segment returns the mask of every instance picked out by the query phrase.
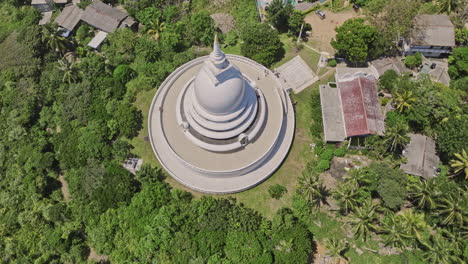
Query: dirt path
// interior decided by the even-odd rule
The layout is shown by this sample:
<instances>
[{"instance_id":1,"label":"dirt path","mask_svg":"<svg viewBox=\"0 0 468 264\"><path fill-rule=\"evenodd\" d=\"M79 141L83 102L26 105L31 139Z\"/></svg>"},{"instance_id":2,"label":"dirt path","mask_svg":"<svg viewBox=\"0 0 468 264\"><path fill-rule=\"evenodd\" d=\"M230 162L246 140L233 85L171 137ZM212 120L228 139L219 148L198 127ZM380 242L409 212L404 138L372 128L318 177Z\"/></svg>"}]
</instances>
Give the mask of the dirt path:
<instances>
[{"instance_id":1,"label":"dirt path","mask_svg":"<svg viewBox=\"0 0 468 264\"><path fill-rule=\"evenodd\" d=\"M88 257L88 261L92 261L99 262L103 261L104 262L108 261L109 257L110 256L104 255L99 255L95 252L94 248L90 247L90 252Z\"/></svg>"},{"instance_id":2,"label":"dirt path","mask_svg":"<svg viewBox=\"0 0 468 264\"><path fill-rule=\"evenodd\" d=\"M68 184L64 178L63 174L60 174L58 178L58 179L61 183L61 190L65 201L68 202L71 198L69 190Z\"/></svg>"},{"instance_id":3,"label":"dirt path","mask_svg":"<svg viewBox=\"0 0 468 264\"><path fill-rule=\"evenodd\" d=\"M311 24L312 28L312 33L308 40L307 44L321 51L325 51L331 54L334 54L334 50L330 43L330 41L336 36L335 28L343 24L347 20L353 18L359 17L359 13L352 11L353 10L337 13L333 13L329 10L325 11L326 17L323 21L318 15L313 12L309 13L305 18L305 22Z\"/></svg>"}]
</instances>

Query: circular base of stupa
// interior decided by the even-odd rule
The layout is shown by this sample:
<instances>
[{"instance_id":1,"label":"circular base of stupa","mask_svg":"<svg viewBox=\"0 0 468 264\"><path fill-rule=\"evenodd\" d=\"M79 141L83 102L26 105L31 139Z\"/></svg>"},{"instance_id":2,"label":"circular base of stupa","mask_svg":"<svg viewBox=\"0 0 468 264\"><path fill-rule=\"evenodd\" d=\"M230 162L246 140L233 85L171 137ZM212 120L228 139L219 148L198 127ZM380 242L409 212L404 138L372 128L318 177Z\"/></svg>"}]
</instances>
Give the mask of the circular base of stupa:
<instances>
[{"instance_id":1,"label":"circular base of stupa","mask_svg":"<svg viewBox=\"0 0 468 264\"><path fill-rule=\"evenodd\" d=\"M193 143L187 134L187 130L180 126L177 120L178 112L176 107L181 94L199 70L207 56L196 59L181 66L175 71L163 82L153 99L149 114L149 135L153 150L164 169L177 181L190 188L200 192L225 194L240 192L255 186L265 180L277 170L287 155L291 146L294 134L294 113L292 104L286 92L281 88L281 84L271 71L252 60L237 55L226 55L228 60L239 68L244 76L255 84L262 94L266 103L266 120L257 137L242 148L229 152L215 152L204 149Z\"/></svg>"}]
</instances>

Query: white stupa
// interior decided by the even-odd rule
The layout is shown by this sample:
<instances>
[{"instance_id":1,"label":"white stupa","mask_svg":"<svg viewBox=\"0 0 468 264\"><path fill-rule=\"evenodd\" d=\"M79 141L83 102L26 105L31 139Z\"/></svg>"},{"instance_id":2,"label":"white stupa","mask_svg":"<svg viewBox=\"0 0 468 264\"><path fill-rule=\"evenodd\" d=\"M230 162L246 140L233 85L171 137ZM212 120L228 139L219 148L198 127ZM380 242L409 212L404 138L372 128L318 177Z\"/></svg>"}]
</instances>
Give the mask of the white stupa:
<instances>
[{"instance_id":1,"label":"white stupa","mask_svg":"<svg viewBox=\"0 0 468 264\"><path fill-rule=\"evenodd\" d=\"M263 66L247 58L234 55L224 55L215 36L214 50L210 55L193 60L181 66L166 79L156 93L149 114L149 133L154 152L161 163L171 176L183 184L198 191L212 193L234 193L253 187L267 178L278 168L287 154L292 142L294 130L294 112L288 96L273 73Z\"/></svg>"}]
</instances>

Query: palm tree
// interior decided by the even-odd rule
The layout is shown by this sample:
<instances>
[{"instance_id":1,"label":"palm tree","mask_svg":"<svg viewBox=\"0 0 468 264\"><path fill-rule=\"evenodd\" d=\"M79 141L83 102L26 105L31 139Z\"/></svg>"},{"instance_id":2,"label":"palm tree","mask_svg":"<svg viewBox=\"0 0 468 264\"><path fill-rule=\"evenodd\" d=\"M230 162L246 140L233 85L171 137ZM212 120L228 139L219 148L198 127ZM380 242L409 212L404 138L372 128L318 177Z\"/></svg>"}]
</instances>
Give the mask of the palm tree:
<instances>
[{"instance_id":1,"label":"palm tree","mask_svg":"<svg viewBox=\"0 0 468 264\"><path fill-rule=\"evenodd\" d=\"M450 165L454 171L455 175L461 174L464 173L465 180L468 179L468 156L465 150L463 149L461 153L456 153L454 154L456 158L450 161Z\"/></svg>"},{"instance_id":2,"label":"palm tree","mask_svg":"<svg viewBox=\"0 0 468 264\"><path fill-rule=\"evenodd\" d=\"M377 205L373 204L371 200L366 200L360 207L356 207L351 215L352 219L350 222L353 227L354 233L356 237L360 237L365 240L372 230L373 231L377 230L377 225L375 224L377 220Z\"/></svg>"},{"instance_id":3,"label":"palm tree","mask_svg":"<svg viewBox=\"0 0 468 264\"><path fill-rule=\"evenodd\" d=\"M59 65L58 67L63 73L63 75L62 82L71 83L77 82L82 74L82 73L77 66L78 65L74 62L68 62L67 60L63 59L58 61Z\"/></svg>"},{"instance_id":4,"label":"palm tree","mask_svg":"<svg viewBox=\"0 0 468 264\"><path fill-rule=\"evenodd\" d=\"M280 251L281 251L289 253L289 252L293 251L294 247L293 239L292 238L288 240L283 240L279 241L279 245L276 248Z\"/></svg>"},{"instance_id":5,"label":"palm tree","mask_svg":"<svg viewBox=\"0 0 468 264\"><path fill-rule=\"evenodd\" d=\"M456 193L450 193L444 197L440 198L438 207L437 208L437 213L443 217L442 225L447 225L458 224L460 227L464 225L465 219L468 215L468 207L467 205L468 195L460 190L456 190Z\"/></svg>"},{"instance_id":6,"label":"palm tree","mask_svg":"<svg viewBox=\"0 0 468 264\"><path fill-rule=\"evenodd\" d=\"M390 216L389 215L388 221L383 222L382 231L385 243L388 247L388 245L395 246L400 248L405 246L408 239L411 239L411 236L406 233L408 232L405 232L405 228L403 224L403 222L399 221L395 215L394 214Z\"/></svg>"},{"instance_id":7,"label":"palm tree","mask_svg":"<svg viewBox=\"0 0 468 264\"><path fill-rule=\"evenodd\" d=\"M449 14L458 7L459 1L460 0L439 0L439 2L441 10L439 11L444 12L445 12L448 14Z\"/></svg>"},{"instance_id":8,"label":"palm tree","mask_svg":"<svg viewBox=\"0 0 468 264\"><path fill-rule=\"evenodd\" d=\"M42 40L50 49L60 53L63 54L69 41L64 37L61 35L62 31L63 30L58 29L56 25L54 24L49 23L47 24L42 26L41 29L42 36Z\"/></svg>"},{"instance_id":9,"label":"palm tree","mask_svg":"<svg viewBox=\"0 0 468 264\"><path fill-rule=\"evenodd\" d=\"M387 126L384 138L383 140L384 144L388 145L388 149L392 152L394 152L400 149L403 149L405 145L409 142L409 138L407 135L409 128L408 124L404 123L397 123L392 126Z\"/></svg>"},{"instance_id":10,"label":"palm tree","mask_svg":"<svg viewBox=\"0 0 468 264\"><path fill-rule=\"evenodd\" d=\"M447 264L458 263L464 263L459 256L461 253L460 251L459 253L454 245L454 243L443 237L439 234L435 234L437 235L433 236L428 240L421 240L420 243L425 249L423 252L423 256L424 260L428 263Z\"/></svg>"},{"instance_id":11,"label":"palm tree","mask_svg":"<svg viewBox=\"0 0 468 264\"><path fill-rule=\"evenodd\" d=\"M430 210L436 208L436 202L435 198L440 194L440 192L436 183L435 180L431 179L425 180L421 179L416 182L410 185L411 192L410 195L412 197L418 208Z\"/></svg>"},{"instance_id":12,"label":"palm tree","mask_svg":"<svg viewBox=\"0 0 468 264\"><path fill-rule=\"evenodd\" d=\"M404 228L405 231L408 236L418 238L416 239L421 239L422 235L422 232L426 231L428 227L427 223L426 223L424 218L424 214L420 214L416 213L411 209L410 210L404 211L396 215L396 220L399 221Z\"/></svg>"},{"instance_id":13,"label":"palm tree","mask_svg":"<svg viewBox=\"0 0 468 264\"><path fill-rule=\"evenodd\" d=\"M343 240L345 239L340 240L333 238L328 238L326 241L327 254L331 256L331 257L335 259L335 264L338 264L342 262L342 260L346 260L348 259L344 256L345 252L349 249L348 242L349 241Z\"/></svg>"},{"instance_id":14,"label":"palm tree","mask_svg":"<svg viewBox=\"0 0 468 264\"><path fill-rule=\"evenodd\" d=\"M395 93L396 97L394 100L396 104L396 108L399 112L403 112L409 110L411 110L412 106L412 102L413 104L416 100L417 99L413 97L413 95L412 91L405 91L402 93Z\"/></svg>"},{"instance_id":15,"label":"palm tree","mask_svg":"<svg viewBox=\"0 0 468 264\"><path fill-rule=\"evenodd\" d=\"M151 35L154 40L158 41L160 37L160 33L165 30L165 22L161 21L160 20L158 17L157 19L152 22L151 21L150 28L147 32L147 34Z\"/></svg>"},{"instance_id":16,"label":"palm tree","mask_svg":"<svg viewBox=\"0 0 468 264\"><path fill-rule=\"evenodd\" d=\"M313 204L316 208L320 208L321 204L327 204L327 197L329 196L329 192L327 188L323 184L320 180L318 175L310 173L306 173L308 174L303 174L299 181L298 192L305 196L306 200Z\"/></svg>"},{"instance_id":17,"label":"palm tree","mask_svg":"<svg viewBox=\"0 0 468 264\"><path fill-rule=\"evenodd\" d=\"M344 214L348 214L350 211L355 209L358 203L357 198L358 200L358 195L359 195L357 191L358 186L348 183L344 182L346 183L341 183L335 191L334 194L335 199L337 200L340 205L341 209L344 213Z\"/></svg>"},{"instance_id":18,"label":"palm tree","mask_svg":"<svg viewBox=\"0 0 468 264\"><path fill-rule=\"evenodd\" d=\"M344 178L346 182L352 185L361 187L364 185L370 184L373 182L369 178L365 169L352 169L348 171L348 175L345 177Z\"/></svg>"}]
</instances>

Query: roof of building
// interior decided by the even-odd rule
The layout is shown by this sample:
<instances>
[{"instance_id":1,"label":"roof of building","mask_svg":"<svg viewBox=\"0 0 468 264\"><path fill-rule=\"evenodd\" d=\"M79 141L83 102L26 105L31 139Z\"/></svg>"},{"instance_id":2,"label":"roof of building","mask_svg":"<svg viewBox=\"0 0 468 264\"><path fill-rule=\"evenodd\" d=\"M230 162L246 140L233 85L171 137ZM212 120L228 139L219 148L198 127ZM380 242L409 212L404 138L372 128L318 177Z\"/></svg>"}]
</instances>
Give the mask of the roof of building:
<instances>
[{"instance_id":1,"label":"roof of building","mask_svg":"<svg viewBox=\"0 0 468 264\"><path fill-rule=\"evenodd\" d=\"M32 0L31 3L31 5L35 5L48 4L52 2L49 0Z\"/></svg>"},{"instance_id":2,"label":"roof of building","mask_svg":"<svg viewBox=\"0 0 468 264\"><path fill-rule=\"evenodd\" d=\"M296 3L294 6L295 10L301 11L303 12L308 10L315 6L315 4L307 2L299 2L301 3Z\"/></svg>"},{"instance_id":3,"label":"roof of building","mask_svg":"<svg viewBox=\"0 0 468 264\"><path fill-rule=\"evenodd\" d=\"M423 65L421 69L420 73L424 74L428 74L431 79L436 82L442 83L446 86L450 86L450 81L451 79L448 73L448 63L443 61L434 60L430 60L425 58L423 60ZM430 66L434 64L436 66L432 69Z\"/></svg>"},{"instance_id":4,"label":"roof of building","mask_svg":"<svg viewBox=\"0 0 468 264\"><path fill-rule=\"evenodd\" d=\"M413 21L413 27L410 33L410 41L411 45L430 46L446 46L455 47L455 36L454 27L450 19L447 15L429 15L425 14L416 16Z\"/></svg>"},{"instance_id":5,"label":"roof of building","mask_svg":"<svg viewBox=\"0 0 468 264\"><path fill-rule=\"evenodd\" d=\"M120 25L123 20L128 17L128 14L120 10L109 5L104 4L100 1L94 1L93 3L87 6L83 13L81 17L82 20L90 25L99 29L106 32L112 32L116 30Z\"/></svg>"},{"instance_id":6,"label":"roof of building","mask_svg":"<svg viewBox=\"0 0 468 264\"><path fill-rule=\"evenodd\" d=\"M400 59L393 57L385 57L387 58L383 58L375 60L370 62L372 68L373 67L374 68L377 75L376 77L378 78L382 75L388 70L393 70L398 74L402 74L406 72L411 72L411 70L407 69L404 64Z\"/></svg>"},{"instance_id":7,"label":"roof of building","mask_svg":"<svg viewBox=\"0 0 468 264\"><path fill-rule=\"evenodd\" d=\"M39 22L39 25L43 25L49 23L51 19L53 11L47 11L49 12L44 12L40 13L42 14L42 18Z\"/></svg>"},{"instance_id":8,"label":"roof of building","mask_svg":"<svg viewBox=\"0 0 468 264\"><path fill-rule=\"evenodd\" d=\"M66 6L65 6L60 14L56 17L55 22L60 26L70 31L72 31L80 21L83 11L84 10L80 9L77 5L71 4Z\"/></svg>"},{"instance_id":9,"label":"roof of building","mask_svg":"<svg viewBox=\"0 0 468 264\"><path fill-rule=\"evenodd\" d=\"M101 31L99 31L94 37L87 45L92 48L95 49L96 49L100 46L107 36L108 33Z\"/></svg>"},{"instance_id":10,"label":"roof of building","mask_svg":"<svg viewBox=\"0 0 468 264\"><path fill-rule=\"evenodd\" d=\"M436 171L438 167L440 159L436 153L436 146L434 141L430 138L423 135L415 134L409 134L411 140L403 152L403 156L407 157L407 163L400 166L400 167L404 172L412 175L419 176L426 178L431 178L437 175Z\"/></svg>"},{"instance_id":11,"label":"roof of building","mask_svg":"<svg viewBox=\"0 0 468 264\"><path fill-rule=\"evenodd\" d=\"M280 74L279 77L285 89L292 89L294 93L298 93L312 84L317 81L319 78L301 57L298 55L292 59L278 68L277 71Z\"/></svg>"},{"instance_id":12,"label":"roof of building","mask_svg":"<svg viewBox=\"0 0 468 264\"><path fill-rule=\"evenodd\" d=\"M367 75L363 73L359 73L345 78L337 78L336 88L333 88L329 85L324 85L320 87L320 92L324 130L325 137L326 141L343 141L345 138L373 134L383 134L384 130L384 120L381 109L376 87L378 82L373 75Z\"/></svg>"}]
</instances>

